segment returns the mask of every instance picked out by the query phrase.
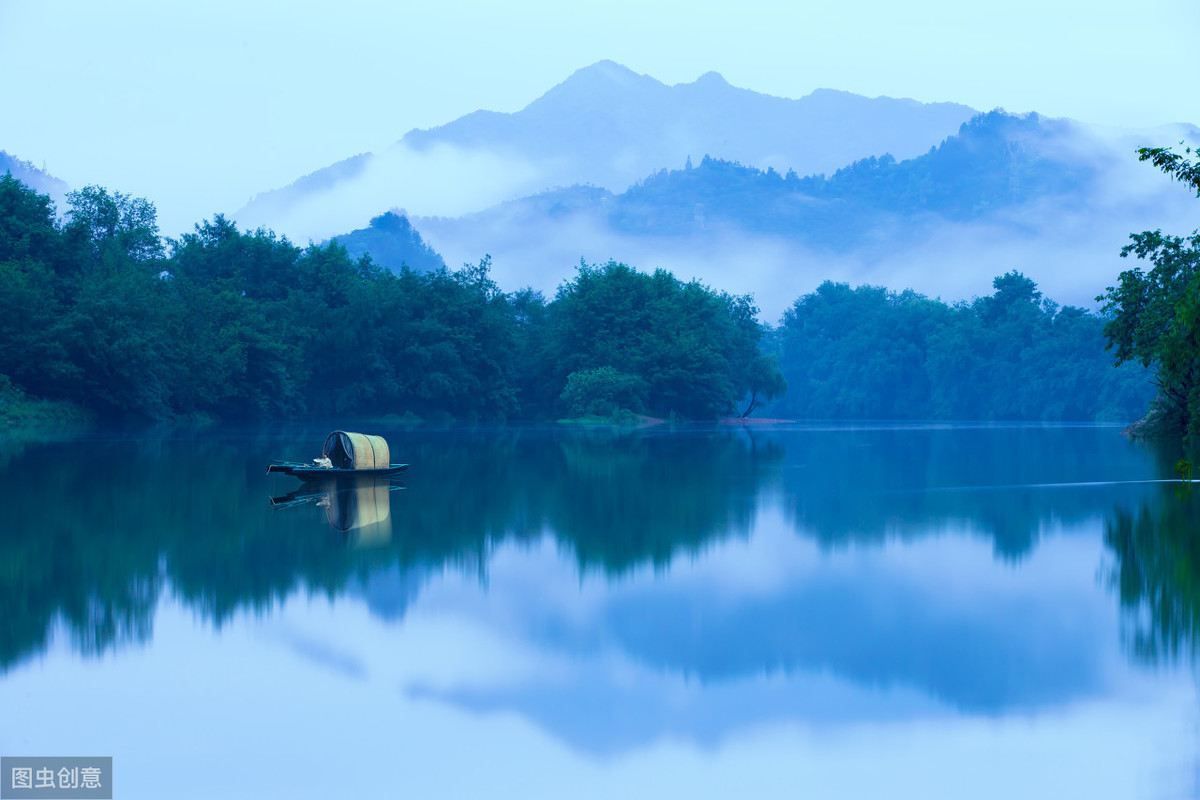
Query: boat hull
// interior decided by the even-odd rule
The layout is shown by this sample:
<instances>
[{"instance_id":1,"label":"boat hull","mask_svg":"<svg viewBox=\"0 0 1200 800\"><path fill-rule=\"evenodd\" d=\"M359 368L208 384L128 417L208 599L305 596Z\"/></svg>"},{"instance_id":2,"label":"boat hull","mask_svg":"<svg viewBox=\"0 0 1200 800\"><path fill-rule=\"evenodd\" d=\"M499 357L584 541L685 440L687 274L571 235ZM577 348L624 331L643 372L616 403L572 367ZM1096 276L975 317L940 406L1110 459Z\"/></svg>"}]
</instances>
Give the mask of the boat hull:
<instances>
[{"instance_id":1,"label":"boat hull","mask_svg":"<svg viewBox=\"0 0 1200 800\"><path fill-rule=\"evenodd\" d=\"M325 468L302 464L276 463L268 466L267 473L279 473L293 476L305 481L311 481L342 477L387 477L397 475L408 469L408 464L393 464L386 468L372 469L355 469Z\"/></svg>"}]
</instances>

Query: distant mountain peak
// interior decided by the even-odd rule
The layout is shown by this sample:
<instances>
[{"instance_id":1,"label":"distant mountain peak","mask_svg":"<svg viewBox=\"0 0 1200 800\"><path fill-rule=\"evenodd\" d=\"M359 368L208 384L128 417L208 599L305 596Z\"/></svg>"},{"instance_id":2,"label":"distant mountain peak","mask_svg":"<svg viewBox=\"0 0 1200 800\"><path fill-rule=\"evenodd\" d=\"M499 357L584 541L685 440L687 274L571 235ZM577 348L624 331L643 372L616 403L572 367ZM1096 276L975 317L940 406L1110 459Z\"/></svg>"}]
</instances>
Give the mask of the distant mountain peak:
<instances>
[{"instance_id":1,"label":"distant mountain peak","mask_svg":"<svg viewBox=\"0 0 1200 800\"><path fill-rule=\"evenodd\" d=\"M417 229L413 227L402 209L392 209L371 219L368 227L334 237L355 260L369 253L375 262L397 273L406 267L418 272L431 271L444 268L445 263L441 256L424 241Z\"/></svg>"},{"instance_id":2,"label":"distant mountain peak","mask_svg":"<svg viewBox=\"0 0 1200 800\"><path fill-rule=\"evenodd\" d=\"M394 163L407 163L441 145L470 156L460 159L464 165L474 163L474 156L513 167L453 176L467 186L489 184L512 199L553 187L590 183L616 192L663 168L707 155L784 173L827 174L863 158L889 152L899 159L916 157L957 131L975 112L966 106L867 97L823 88L804 98L788 99L733 86L714 70L702 74L692 82L669 85L610 60L601 60L578 70L515 113L477 110L436 128L408 130L395 151L401 159L351 159L286 189L283 196L265 193L245 208L246 215L269 225L271 216L292 212L304 198L325 194L334 211L343 201L321 182L330 177L341 187L375 169L372 187L395 186L395 194L379 192L378 208L402 202L420 213L420 187L411 184L411 174L395 171Z\"/></svg>"},{"instance_id":3,"label":"distant mountain peak","mask_svg":"<svg viewBox=\"0 0 1200 800\"><path fill-rule=\"evenodd\" d=\"M639 74L621 64L608 59L604 59L579 69L568 77L567 81L582 77L588 78L597 77L611 80L622 81L635 80L647 77Z\"/></svg>"},{"instance_id":4,"label":"distant mountain peak","mask_svg":"<svg viewBox=\"0 0 1200 800\"><path fill-rule=\"evenodd\" d=\"M39 192L50 196L57 203L61 203L70 189L65 182L42 169L38 168L30 162L22 160L0 149L0 178L10 172L13 177Z\"/></svg>"},{"instance_id":5,"label":"distant mountain peak","mask_svg":"<svg viewBox=\"0 0 1200 800\"><path fill-rule=\"evenodd\" d=\"M865 98L865 95L858 95L848 91L830 88L818 87L811 92L807 97L842 97Z\"/></svg>"},{"instance_id":6,"label":"distant mountain peak","mask_svg":"<svg viewBox=\"0 0 1200 800\"><path fill-rule=\"evenodd\" d=\"M575 71L565 80L548 91L531 105L535 105L541 100L558 96L585 96L599 93L622 94L639 89L666 88L663 84L650 76L637 73L622 65L610 60L603 60Z\"/></svg>"},{"instance_id":7,"label":"distant mountain peak","mask_svg":"<svg viewBox=\"0 0 1200 800\"><path fill-rule=\"evenodd\" d=\"M697 78L694 82L695 85L705 86L726 87L730 85L726 79L719 73L715 71L708 71Z\"/></svg>"}]
</instances>

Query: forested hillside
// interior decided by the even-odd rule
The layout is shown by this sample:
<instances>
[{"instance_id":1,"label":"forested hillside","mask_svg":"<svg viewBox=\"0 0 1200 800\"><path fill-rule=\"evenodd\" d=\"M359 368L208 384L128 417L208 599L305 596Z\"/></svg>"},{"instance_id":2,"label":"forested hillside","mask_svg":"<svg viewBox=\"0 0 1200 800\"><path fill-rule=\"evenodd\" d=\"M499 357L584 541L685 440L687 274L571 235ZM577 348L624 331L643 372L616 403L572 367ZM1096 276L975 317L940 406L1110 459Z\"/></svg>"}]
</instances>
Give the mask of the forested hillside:
<instances>
[{"instance_id":1,"label":"forested hillside","mask_svg":"<svg viewBox=\"0 0 1200 800\"><path fill-rule=\"evenodd\" d=\"M105 417L169 418L183 415L243 419L386 413L436 419L500 419L557 415L569 405L561 396L577 370L590 381L614 368L634 389L620 398L627 411L706 418L732 412L748 388L762 330L749 299L729 297L663 273L646 276L623 265L581 266L578 278L548 303L537 293L502 294L488 276L488 260L458 269L384 271L368 257L354 260L340 243L300 248L268 231L243 232L221 215L163 246L150 203L92 186L70 196L65 222L58 223L50 200L8 175L0 181L0 341L0 374L34 397L74 401ZM617 318L608 329L595 326L597 317Z\"/></svg>"},{"instance_id":2,"label":"forested hillside","mask_svg":"<svg viewBox=\"0 0 1200 800\"><path fill-rule=\"evenodd\" d=\"M489 277L489 260L455 270L384 270L368 256L354 259L340 242L302 248L268 231L245 232L220 214L176 240L161 240L151 203L93 186L71 194L61 222L50 200L9 175L0 180L0 401L27 396L76 404L103 418L193 418L256 419L385 414L440 420L506 420L631 413L696 420L750 412L775 399L774 413L809 418L1050 419L1134 419L1149 397L1145 370L1133 365L1114 371L1103 348L1100 317L1042 299L1033 282L1014 272L996 279L995 295L952 306L914 293L828 283L796 301L774 332L759 322L754 299L715 291L662 270L646 273L617 262L580 266L550 301L531 289L504 294Z\"/></svg>"},{"instance_id":3,"label":"forested hillside","mask_svg":"<svg viewBox=\"0 0 1200 800\"><path fill-rule=\"evenodd\" d=\"M60 179L37 167L29 161L22 160L0 149L0 174L10 173L16 178L32 188L53 198L59 200L65 197L69 189L66 183Z\"/></svg>"},{"instance_id":4,"label":"forested hillside","mask_svg":"<svg viewBox=\"0 0 1200 800\"><path fill-rule=\"evenodd\" d=\"M792 304L774 335L789 392L771 411L784 416L893 419L1133 421L1141 416L1155 391L1147 370L1131 363L1115 369L1105 348L1104 319L1079 307L1061 306L1042 297L1032 281L1015 271L994 279L994 295L952 305L908 291L898 293L879 287L827 283Z\"/></svg>"},{"instance_id":5,"label":"forested hillside","mask_svg":"<svg viewBox=\"0 0 1200 800\"><path fill-rule=\"evenodd\" d=\"M334 237L347 251L351 258L357 259L369 254L373 261L394 271L407 267L415 271L430 271L440 269L446 266L441 256L424 242L418 231L412 226L406 216L389 211L372 219L368 227Z\"/></svg>"},{"instance_id":6,"label":"forested hillside","mask_svg":"<svg viewBox=\"0 0 1200 800\"><path fill-rule=\"evenodd\" d=\"M431 212L423 200L430 195L428 179L451 186L460 197L486 196L499 203L559 186L590 184L618 192L655 171L706 154L763 168L793 169L802 174L827 172L873 154L891 153L899 159L914 157L952 133L976 111L964 105L882 97L871 98L823 88L799 99L786 99L732 86L713 71L692 82L669 86L608 60L580 69L513 114L480 109L434 128L411 130L383 153L356 155L305 176L287 186L257 195L234 215L242 224L286 230L294 236L324 238L331 232L322 226L332 219L347 220L346 204L368 198L375 203L368 214L395 206ZM316 213L292 216L302 206ZM469 205L463 211L476 211L486 205Z\"/></svg>"},{"instance_id":7,"label":"forested hillside","mask_svg":"<svg viewBox=\"0 0 1200 800\"><path fill-rule=\"evenodd\" d=\"M554 208L559 194L565 209L595 213L608 227L626 234L683 236L700 233L709 228L733 228L841 250L854 247L873 230L902 219L904 227L936 220L967 221L1042 197L1077 195L1087 191L1094 165L1061 157L1055 143L1069 134L1069 123L1030 115L1016 116L997 111L975 116L954 135L919 157L900 162L888 155L860 160L831 174L802 176L793 171L782 174L705 156L693 167L657 172L620 194L593 193L587 205L581 205L579 192L568 188L525 201L532 208Z\"/></svg>"}]
</instances>

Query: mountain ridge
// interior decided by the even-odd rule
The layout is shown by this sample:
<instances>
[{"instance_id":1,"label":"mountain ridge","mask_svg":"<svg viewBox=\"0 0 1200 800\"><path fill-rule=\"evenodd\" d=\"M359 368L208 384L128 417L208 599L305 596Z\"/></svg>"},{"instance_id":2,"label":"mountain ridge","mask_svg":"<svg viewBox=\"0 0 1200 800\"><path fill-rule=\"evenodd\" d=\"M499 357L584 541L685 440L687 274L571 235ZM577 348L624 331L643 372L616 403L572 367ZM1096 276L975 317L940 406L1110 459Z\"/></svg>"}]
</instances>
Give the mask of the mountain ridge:
<instances>
[{"instance_id":1,"label":"mountain ridge","mask_svg":"<svg viewBox=\"0 0 1200 800\"><path fill-rule=\"evenodd\" d=\"M839 90L819 89L799 99L781 98L730 85L719 73L708 71L692 82L669 85L608 60L581 68L514 113L478 110L433 128L411 130L381 154L360 154L303 177L287 186L260 193L234 215L246 225L275 227L297 238L323 238L335 231L286 230L289 213L300 207L329 208L328 216L346 212L347 206L372 193L373 210L361 209L359 222L383 208L404 207L420 214L434 213L425 199L439 187L428 187L429 172L412 165L443 154L437 178L453 194L469 198L484 183L494 188L472 206L466 199L456 213L480 210L496 201L529 195L553 186L592 184L620 192L648 174L704 155L804 174L824 174L864 157L889 153L899 159L916 156L952 133L976 111L955 103L923 103L907 98L868 98ZM477 156L488 157L489 173L469 175L455 165L472 163ZM353 175L344 168L348 161L355 161Z\"/></svg>"},{"instance_id":2,"label":"mountain ridge","mask_svg":"<svg viewBox=\"0 0 1200 800\"><path fill-rule=\"evenodd\" d=\"M617 194L598 186L575 185L555 188L457 218L415 217L416 224L442 226L483 221L500 214L528 220L583 213L601 220L613 229L638 235L694 236L719 219L746 231L793 238L811 245L833 245L845 238L834 231L854 222L854 230L888 215L911 220L930 215L952 221L966 221L1030 201L1085 192L1094 175L1090 165L1056 155L1052 142L1071 133L1071 124L1032 113L1019 116L997 111L977 115L923 155L900 161L888 155L857 160L828 176L802 176L704 156L695 167L659 170Z\"/></svg>"},{"instance_id":3,"label":"mountain ridge","mask_svg":"<svg viewBox=\"0 0 1200 800\"><path fill-rule=\"evenodd\" d=\"M990 278L1013 269L1024 270L1064 301L1087 306L1124 266L1117 255L1129 232L1194 219L1194 198L1129 157L1145 134L1129 133L1114 140L1070 120L995 111L977 115L922 155L901 161L886 155L860 159L828 175L803 176L706 157L690 168L657 170L618 194L599 187L571 186L542 192L459 217L413 216L412 223L448 261L470 261L488 252L501 285L551 291L581 259L601 263L610 258L647 268L661 267L735 293L754 292L770 317L781 312L780 297L799 295L826 279L908 286L931 295L965 299L986 293Z\"/></svg>"},{"instance_id":4,"label":"mountain ridge","mask_svg":"<svg viewBox=\"0 0 1200 800\"><path fill-rule=\"evenodd\" d=\"M584 131L597 125L605 140L659 141L664 131L680 141L679 121L704 131L693 136L690 146L645 164L627 181L628 173L572 182L590 182L618 191L652 170L681 164L686 157L705 155L812 175L830 171L860 158L887 152L901 159L920 154L978 112L964 105L952 103L921 103L910 98L866 97L839 90L822 88L795 100L732 86L717 71L706 72L694 81L670 86L607 60L580 69L517 112L474 112L438 127L409 131L399 143L423 149L437 143L467 147L483 143L517 150L520 138L549 130L562 134L549 142L543 137L538 152L560 155L589 146ZM899 113L933 114L935 120L918 126L917 120L891 121L894 130L884 132L881 126L864 124L864 119ZM788 149L788 141L826 139L820 155ZM899 136L894 127L904 122L918 131ZM836 138L829 135L829 124L838 123ZM784 158L788 163L766 163L771 157ZM604 141L592 145L596 154L603 150ZM858 116L843 120L848 107ZM757 137L757 143L742 142Z\"/></svg>"},{"instance_id":5,"label":"mountain ridge","mask_svg":"<svg viewBox=\"0 0 1200 800\"><path fill-rule=\"evenodd\" d=\"M44 170L36 167L30 162L22 160L4 150L0 150L0 176L10 172L13 177L39 192L48 195L61 208L70 189L66 182Z\"/></svg>"}]
</instances>

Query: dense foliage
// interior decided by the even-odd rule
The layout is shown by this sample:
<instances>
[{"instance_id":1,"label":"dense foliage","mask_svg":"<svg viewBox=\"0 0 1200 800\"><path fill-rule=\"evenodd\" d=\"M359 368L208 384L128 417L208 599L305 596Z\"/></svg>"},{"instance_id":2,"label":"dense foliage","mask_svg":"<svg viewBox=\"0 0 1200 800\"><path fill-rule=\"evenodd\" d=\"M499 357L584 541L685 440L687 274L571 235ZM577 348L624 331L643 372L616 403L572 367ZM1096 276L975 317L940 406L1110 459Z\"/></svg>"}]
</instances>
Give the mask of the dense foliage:
<instances>
[{"instance_id":1,"label":"dense foliage","mask_svg":"<svg viewBox=\"0 0 1200 800\"><path fill-rule=\"evenodd\" d=\"M357 259L369 254L376 263L394 271L399 271L405 267L417 271L432 271L446 267L442 257L425 242L406 216L390 211L371 219L368 227L337 236L336 240L344 247L352 258Z\"/></svg>"},{"instance_id":2,"label":"dense foliage","mask_svg":"<svg viewBox=\"0 0 1200 800\"><path fill-rule=\"evenodd\" d=\"M490 278L488 260L456 270L385 270L366 256L355 260L339 242L301 248L266 230L242 231L220 215L177 240L161 240L151 203L94 187L70 194L62 222L51 201L9 176L0 181L0 374L12 383L8 398L75 402L99 417L251 419L390 414L427 419L530 419L635 413L697 420L752 412L774 399L773 415L813 418L1039 419L1131 419L1148 400L1145 375L1137 366L1109 370L1100 332L1103 320L1079 308L1058 308L1017 272L996 279L995 295L952 306L914 294L828 283L797 301L769 337L751 298L720 293L662 270L646 274L619 263L582 265L549 302L534 290L502 293Z\"/></svg>"},{"instance_id":3,"label":"dense foliage","mask_svg":"<svg viewBox=\"0 0 1200 800\"><path fill-rule=\"evenodd\" d=\"M1185 433L1191 438L1200 437L1200 230L1187 237L1169 236L1158 230L1131 234L1132 243L1122 249L1123 258L1131 254L1153 265L1147 272L1138 267L1122 272L1116 285L1097 298L1114 317L1103 330L1119 364L1132 361L1154 368L1159 394L1154 433ZM1200 197L1200 165L1166 148L1146 148L1139 151L1141 161L1149 160L1169 175L1193 188Z\"/></svg>"},{"instance_id":4,"label":"dense foliage","mask_svg":"<svg viewBox=\"0 0 1200 800\"><path fill-rule=\"evenodd\" d=\"M802 177L791 171L783 174L705 156L695 168L660 171L621 194L609 197L601 206L613 227L629 233L684 234L728 224L742 230L802 239L813 245L836 248L857 244L868 231L902 218L907 229L923 221L968 220L1040 197L1075 194L1092 179L1092 167L1066 157L1060 140L1072 134L1068 122L1044 119L1035 114L1017 116L995 111L978 115L960 127L959 132L921 156L899 162L889 155L862 159L832 174Z\"/></svg>"},{"instance_id":5,"label":"dense foliage","mask_svg":"<svg viewBox=\"0 0 1200 800\"><path fill-rule=\"evenodd\" d=\"M354 260L338 242L302 249L268 231L243 232L221 215L197 225L194 232L162 245L151 203L92 187L71 194L65 222L58 223L52 203L10 176L0 183L0 372L34 397L75 400L105 417L167 418L180 415L241 418L390 413L428 418L499 419L572 413L579 404L560 399L573 372L608 366L632 375L637 390L615 405L630 410L703 419L730 412L751 389L751 366L766 370L757 346L763 330L748 298L732 298L695 283L683 284L664 272L646 275L619 264L582 268L551 304L533 292L502 294L489 276L489 260L457 270L387 271L367 257Z\"/></svg>"},{"instance_id":6,"label":"dense foliage","mask_svg":"<svg viewBox=\"0 0 1200 800\"><path fill-rule=\"evenodd\" d=\"M756 319L757 309L749 296L736 297L714 292L698 282L683 283L663 269L648 275L612 261L602 266L581 265L575 279L563 285L550 309L546 352L542 355L552 385L565 387L563 400L571 413L604 413L606 407L582 406L585 396L608 398L607 411L620 407L662 416L674 414L689 418L712 418L733 412L738 401L753 388L756 372L778 372L758 348L763 329ZM781 381L776 383L774 393L782 393Z\"/></svg>"},{"instance_id":7,"label":"dense foliage","mask_svg":"<svg viewBox=\"0 0 1200 800\"><path fill-rule=\"evenodd\" d=\"M1033 281L1015 271L994 279L995 294L952 306L909 291L897 293L879 287L826 283L799 300L786 312L776 337L789 392L773 413L808 418L940 419L977 420L1135 420L1152 393L1145 371L1132 366L1115 370L1103 350L1103 319L1082 309L1043 300Z\"/></svg>"}]
</instances>

